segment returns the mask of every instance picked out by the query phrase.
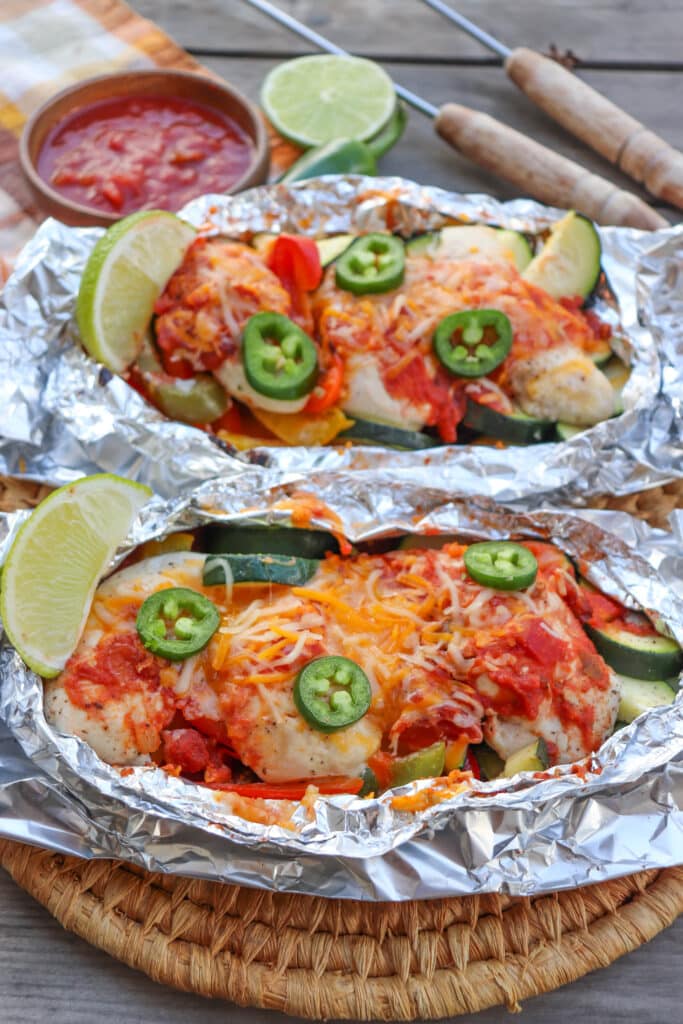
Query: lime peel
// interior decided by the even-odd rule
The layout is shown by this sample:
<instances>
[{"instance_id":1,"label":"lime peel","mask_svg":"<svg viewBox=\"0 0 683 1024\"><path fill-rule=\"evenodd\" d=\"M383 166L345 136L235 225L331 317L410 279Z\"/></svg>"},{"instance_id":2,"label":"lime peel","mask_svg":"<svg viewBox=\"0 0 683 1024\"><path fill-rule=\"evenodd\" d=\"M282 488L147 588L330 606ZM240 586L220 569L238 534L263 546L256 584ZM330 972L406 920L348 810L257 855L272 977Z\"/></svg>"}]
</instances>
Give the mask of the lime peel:
<instances>
[{"instance_id":1,"label":"lime peel","mask_svg":"<svg viewBox=\"0 0 683 1024\"><path fill-rule=\"evenodd\" d=\"M149 487L111 474L96 474L60 488L44 499L18 531L3 566L0 612L7 636L26 664L37 673L48 678L59 674L76 647L88 616L95 589L116 550L125 538L139 510L153 494Z\"/></svg>"},{"instance_id":2,"label":"lime peel","mask_svg":"<svg viewBox=\"0 0 683 1024\"><path fill-rule=\"evenodd\" d=\"M98 241L89 258L82 277L76 307L76 317L83 344L89 354L116 373L122 373L139 355L156 300L180 263L187 248L197 234L193 227L167 211L154 210L135 213L113 224Z\"/></svg>"}]
</instances>

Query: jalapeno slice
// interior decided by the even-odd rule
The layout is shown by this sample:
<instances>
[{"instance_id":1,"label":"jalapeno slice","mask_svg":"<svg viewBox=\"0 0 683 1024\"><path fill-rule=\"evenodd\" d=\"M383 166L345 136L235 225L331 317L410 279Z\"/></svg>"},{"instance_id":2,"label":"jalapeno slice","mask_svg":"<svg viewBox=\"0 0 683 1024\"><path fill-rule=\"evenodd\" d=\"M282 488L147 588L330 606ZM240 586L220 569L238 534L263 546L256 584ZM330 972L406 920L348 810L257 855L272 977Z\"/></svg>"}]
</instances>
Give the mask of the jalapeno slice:
<instances>
[{"instance_id":1,"label":"jalapeno slice","mask_svg":"<svg viewBox=\"0 0 683 1024\"><path fill-rule=\"evenodd\" d=\"M144 601L139 610L136 621L137 632L144 646L153 653L171 661L181 661L202 650L207 644L219 626L220 618L216 605L200 593L188 588L167 588L153 594Z\"/></svg>"},{"instance_id":2,"label":"jalapeno slice","mask_svg":"<svg viewBox=\"0 0 683 1024\"><path fill-rule=\"evenodd\" d=\"M293 696L297 709L309 725L320 732L331 733L350 726L364 716L370 707L372 694L370 683L360 666L351 660L341 656L323 656L308 663L299 673L295 682Z\"/></svg>"},{"instance_id":3,"label":"jalapeno slice","mask_svg":"<svg viewBox=\"0 0 683 1024\"><path fill-rule=\"evenodd\" d=\"M262 312L250 317L244 328L242 343L242 358L247 381L254 390L265 396L281 400L295 400L311 392L317 380L319 368L316 348L310 337L290 319L282 314L271 312Z\"/></svg>"},{"instance_id":4,"label":"jalapeno slice","mask_svg":"<svg viewBox=\"0 0 683 1024\"><path fill-rule=\"evenodd\" d=\"M379 293L388 291L398 286L403 282L405 269L405 247L401 240L391 235L378 233L372 233L357 239L338 259L335 266L335 280L338 287L354 294Z\"/></svg>"},{"instance_id":5,"label":"jalapeno slice","mask_svg":"<svg viewBox=\"0 0 683 1024\"><path fill-rule=\"evenodd\" d=\"M464 561L466 569L471 578L480 584L499 590L519 590L527 588L535 581L538 569L537 560L530 550L517 543L505 541L492 541L472 544L465 550Z\"/></svg>"},{"instance_id":6,"label":"jalapeno slice","mask_svg":"<svg viewBox=\"0 0 683 1024\"><path fill-rule=\"evenodd\" d=\"M513 335L510 321L504 313L493 309L475 309L461 311L447 316L438 324L433 337L433 345L436 356L445 368L455 375L473 378L486 375L502 363L511 348Z\"/></svg>"}]
</instances>

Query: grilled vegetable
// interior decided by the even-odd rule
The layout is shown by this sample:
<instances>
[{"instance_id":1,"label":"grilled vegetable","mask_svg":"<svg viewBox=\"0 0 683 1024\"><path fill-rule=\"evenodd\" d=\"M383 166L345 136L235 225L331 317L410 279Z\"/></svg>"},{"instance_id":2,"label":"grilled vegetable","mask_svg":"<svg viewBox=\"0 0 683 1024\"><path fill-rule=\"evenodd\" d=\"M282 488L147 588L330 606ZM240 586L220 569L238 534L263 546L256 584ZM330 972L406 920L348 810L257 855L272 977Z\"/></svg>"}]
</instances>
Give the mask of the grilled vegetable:
<instances>
[{"instance_id":1,"label":"grilled vegetable","mask_svg":"<svg viewBox=\"0 0 683 1024\"><path fill-rule=\"evenodd\" d=\"M375 293L382 293L396 288L403 282L405 267L404 245L399 238L388 234L374 233L359 237L339 258L336 263L335 280L338 287L357 295Z\"/></svg>"},{"instance_id":2,"label":"grilled vegetable","mask_svg":"<svg viewBox=\"0 0 683 1024\"><path fill-rule=\"evenodd\" d=\"M511 444L534 444L553 440L555 433L555 423L548 420L541 420L528 416L519 409L510 414L504 414L469 397L463 421L464 425L487 436L501 440Z\"/></svg>"},{"instance_id":3,"label":"grilled vegetable","mask_svg":"<svg viewBox=\"0 0 683 1024\"><path fill-rule=\"evenodd\" d=\"M619 622L608 622L598 627L585 622L584 627L598 651L614 671L640 679L658 680L675 676L683 667L683 653L677 642L672 638L659 634L644 615L637 617L644 632L634 632L624 628ZM636 617L637 613L629 613L629 616Z\"/></svg>"},{"instance_id":4,"label":"grilled vegetable","mask_svg":"<svg viewBox=\"0 0 683 1024\"><path fill-rule=\"evenodd\" d=\"M600 276L601 246L598 234L592 222L574 211L570 211L554 225L549 237L541 250L523 271L522 276L529 282L542 288L554 298L569 298L580 296L585 299L594 289Z\"/></svg>"},{"instance_id":5,"label":"grilled vegetable","mask_svg":"<svg viewBox=\"0 0 683 1024\"><path fill-rule=\"evenodd\" d=\"M537 739L514 753L505 761L502 773L504 777L512 777L520 772L527 771L535 772L542 771L548 768L550 763L547 748L543 739Z\"/></svg>"},{"instance_id":6,"label":"grilled vegetable","mask_svg":"<svg viewBox=\"0 0 683 1024\"><path fill-rule=\"evenodd\" d=\"M187 588L178 587L164 589L153 594L144 601L137 615L136 628L143 645L154 654L172 661L183 660L200 651L206 646L220 624L220 615L215 604L198 592Z\"/></svg>"},{"instance_id":7,"label":"grilled vegetable","mask_svg":"<svg viewBox=\"0 0 683 1024\"><path fill-rule=\"evenodd\" d=\"M471 378L480 377L489 373L502 363L510 350L512 343L512 328L507 316L496 309L470 309L457 312L446 317L438 324L433 337L434 352L441 363L451 374Z\"/></svg>"},{"instance_id":8,"label":"grilled vegetable","mask_svg":"<svg viewBox=\"0 0 683 1024\"><path fill-rule=\"evenodd\" d=\"M471 578L484 586L506 591L526 589L534 583L538 570L538 563L534 555L528 548L510 541L488 541L469 545L464 554L463 558L466 570Z\"/></svg>"},{"instance_id":9,"label":"grilled vegetable","mask_svg":"<svg viewBox=\"0 0 683 1024\"><path fill-rule=\"evenodd\" d=\"M327 552L339 553L339 545L336 539L330 534L324 531L276 525L241 525L226 524L208 526L204 534L202 548L211 553L274 554L285 554L307 559L322 559Z\"/></svg>"},{"instance_id":10,"label":"grilled vegetable","mask_svg":"<svg viewBox=\"0 0 683 1024\"><path fill-rule=\"evenodd\" d=\"M294 702L301 715L314 729L326 733L335 732L353 724L365 715L370 707L372 693L369 680L359 665L347 658L340 656L327 656L313 659L298 674L293 690Z\"/></svg>"},{"instance_id":11,"label":"grilled vegetable","mask_svg":"<svg viewBox=\"0 0 683 1024\"><path fill-rule=\"evenodd\" d=\"M286 316L278 313L261 312L250 317L245 326L242 343L242 357L245 375L250 386L261 395L283 401L298 399L307 394L314 388L318 373L318 363L315 345L305 332Z\"/></svg>"},{"instance_id":12,"label":"grilled vegetable","mask_svg":"<svg viewBox=\"0 0 683 1024\"><path fill-rule=\"evenodd\" d=\"M652 708L673 703L675 696L675 692L667 682L656 680L643 680L621 675L620 679L621 685L621 697L617 718L627 724L631 722L641 714Z\"/></svg>"},{"instance_id":13,"label":"grilled vegetable","mask_svg":"<svg viewBox=\"0 0 683 1024\"><path fill-rule=\"evenodd\" d=\"M441 442L437 439L428 434L416 431L409 431L383 422L359 419L354 416L354 425L338 434L337 440L352 440L357 443L380 446L402 450L419 450L439 446Z\"/></svg>"},{"instance_id":14,"label":"grilled vegetable","mask_svg":"<svg viewBox=\"0 0 683 1024\"><path fill-rule=\"evenodd\" d=\"M406 245L406 251L410 256L421 255L433 258L458 260L467 259L503 259L512 263L521 272L532 260L532 250L526 238L520 233L505 229L499 229L484 225L464 225L452 226L411 239Z\"/></svg>"},{"instance_id":15,"label":"grilled vegetable","mask_svg":"<svg viewBox=\"0 0 683 1024\"><path fill-rule=\"evenodd\" d=\"M396 758L392 766L392 774L391 783L392 787L398 787L423 778L434 778L439 777L443 774L445 762L445 744L442 740L428 747L402 757Z\"/></svg>"},{"instance_id":16,"label":"grilled vegetable","mask_svg":"<svg viewBox=\"0 0 683 1024\"><path fill-rule=\"evenodd\" d=\"M319 561L290 555L274 554L236 554L226 553L219 555L210 555L205 562L203 572L203 585L210 586L226 583L267 583L300 586L308 582L318 569Z\"/></svg>"}]
</instances>

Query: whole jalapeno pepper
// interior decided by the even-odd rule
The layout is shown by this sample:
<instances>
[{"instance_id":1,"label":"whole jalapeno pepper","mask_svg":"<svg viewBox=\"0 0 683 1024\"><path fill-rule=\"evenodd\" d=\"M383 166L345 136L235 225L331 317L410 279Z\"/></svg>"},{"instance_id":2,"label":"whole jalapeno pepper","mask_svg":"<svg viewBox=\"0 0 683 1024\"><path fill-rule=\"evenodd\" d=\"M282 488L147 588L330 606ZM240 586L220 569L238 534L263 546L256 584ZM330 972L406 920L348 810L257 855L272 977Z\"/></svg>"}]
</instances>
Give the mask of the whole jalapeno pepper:
<instances>
[{"instance_id":1,"label":"whole jalapeno pepper","mask_svg":"<svg viewBox=\"0 0 683 1024\"><path fill-rule=\"evenodd\" d=\"M391 235L378 233L374 233L359 237L338 259L335 266L335 280L338 287L354 294L379 293L385 292L397 287L403 282L405 270L405 253L403 241Z\"/></svg>"},{"instance_id":2,"label":"whole jalapeno pepper","mask_svg":"<svg viewBox=\"0 0 683 1024\"><path fill-rule=\"evenodd\" d=\"M512 344L513 334L510 321L504 313L493 309L474 309L461 311L447 316L438 324L433 337L433 345L436 356L445 368L455 375L472 378L484 376L501 364L509 352Z\"/></svg>"},{"instance_id":3,"label":"whole jalapeno pepper","mask_svg":"<svg viewBox=\"0 0 683 1024\"><path fill-rule=\"evenodd\" d=\"M200 651L205 647L219 626L220 616L217 606L202 594L188 588L179 587L160 590L148 597L140 607L136 621L136 629L143 645L153 653L171 661L183 660Z\"/></svg>"},{"instance_id":4,"label":"whole jalapeno pepper","mask_svg":"<svg viewBox=\"0 0 683 1024\"><path fill-rule=\"evenodd\" d=\"M272 312L262 312L250 317L244 328L242 343L242 358L247 381L254 390L265 396L281 400L295 400L311 392L316 384L319 370L317 354L314 343L300 327L283 314Z\"/></svg>"},{"instance_id":5,"label":"whole jalapeno pepper","mask_svg":"<svg viewBox=\"0 0 683 1024\"><path fill-rule=\"evenodd\" d=\"M311 660L299 673L295 682L293 695L295 704L303 718L317 731L331 733L350 726L366 714L371 704L372 693L369 680L358 664L342 656L324 656Z\"/></svg>"},{"instance_id":6,"label":"whole jalapeno pepper","mask_svg":"<svg viewBox=\"0 0 683 1024\"><path fill-rule=\"evenodd\" d=\"M519 544L507 541L493 541L471 544L464 553L464 562L466 570L471 578L482 585L501 590L522 590L532 585L536 578L538 567L537 559L529 549Z\"/></svg>"}]
</instances>

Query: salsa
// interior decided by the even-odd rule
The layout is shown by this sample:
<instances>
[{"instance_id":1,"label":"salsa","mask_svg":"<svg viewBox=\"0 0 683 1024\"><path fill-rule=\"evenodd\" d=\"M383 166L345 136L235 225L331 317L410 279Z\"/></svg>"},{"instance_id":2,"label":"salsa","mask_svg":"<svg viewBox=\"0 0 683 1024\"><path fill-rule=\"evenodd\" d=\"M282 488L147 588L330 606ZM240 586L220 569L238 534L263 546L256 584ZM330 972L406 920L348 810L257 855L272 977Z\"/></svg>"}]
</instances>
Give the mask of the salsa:
<instances>
[{"instance_id":1,"label":"salsa","mask_svg":"<svg viewBox=\"0 0 683 1024\"><path fill-rule=\"evenodd\" d=\"M170 97L138 97L132 96L101 101L77 110L62 121L48 134L37 161L39 175L53 188L73 201L110 213L123 216L141 209L164 209L175 212L191 199L207 192L226 192L241 178L251 163L254 147L251 139L235 121L223 112L190 100Z\"/></svg>"}]
</instances>

